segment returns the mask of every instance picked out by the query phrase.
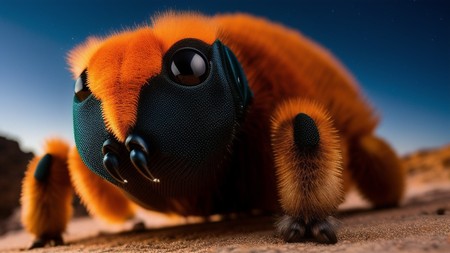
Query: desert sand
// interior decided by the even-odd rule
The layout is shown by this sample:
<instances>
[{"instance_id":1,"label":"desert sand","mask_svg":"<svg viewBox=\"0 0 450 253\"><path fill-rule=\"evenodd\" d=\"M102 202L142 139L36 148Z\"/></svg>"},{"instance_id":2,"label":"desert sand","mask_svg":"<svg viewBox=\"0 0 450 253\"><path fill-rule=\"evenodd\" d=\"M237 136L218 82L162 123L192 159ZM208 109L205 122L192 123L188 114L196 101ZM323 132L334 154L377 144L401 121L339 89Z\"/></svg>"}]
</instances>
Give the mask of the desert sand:
<instances>
[{"instance_id":1,"label":"desert sand","mask_svg":"<svg viewBox=\"0 0 450 253\"><path fill-rule=\"evenodd\" d=\"M33 250L28 252L230 252L388 252L450 252L450 172L449 165L450 145L445 154L434 152L412 154L404 159L408 172L407 191L404 199L399 207L390 209L373 210L355 191L351 191L335 217L339 225L338 236L338 243L333 245L323 245L312 242L294 243L285 243L275 235L273 223L277 217L269 216L247 217L224 221L200 223L195 219L172 218L156 214L139 213L139 217L147 227L132 231L133 221L121 226L106 225L97 220L85 217L72 220L64 237L67 245ZM23 230L9 232L0 238L0 252L23 252L31 243L32 237Z\"/></svg>"}]
</instances>

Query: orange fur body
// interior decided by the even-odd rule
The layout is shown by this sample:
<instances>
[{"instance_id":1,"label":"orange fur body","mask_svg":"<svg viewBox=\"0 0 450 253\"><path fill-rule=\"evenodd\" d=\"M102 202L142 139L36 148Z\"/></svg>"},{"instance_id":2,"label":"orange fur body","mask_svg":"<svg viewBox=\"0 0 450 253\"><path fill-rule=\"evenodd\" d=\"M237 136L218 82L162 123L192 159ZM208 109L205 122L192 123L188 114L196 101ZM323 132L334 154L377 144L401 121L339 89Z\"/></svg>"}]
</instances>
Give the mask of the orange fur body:
<instances>
[{"instance_id":1,"label":"orange fur body","mask_svg":"<svg viewBox=\"0 0 450 253\"><path fill-rule=\"evenodd\" d=\"M71 52L69 62L74 78L78 77L83 70L87 69L88 76L87 83L94 97L101 101L102 115L106 127L119 142L124 142L136 122L139 93L148 80L160 73L162 68L162 58L173 44L184 38L196 38L210 45L219 39L234 52L244 70L254 97L233 150L238 162L231 164L245 171L233 184L229 184L237 194L234 200L238 203L238 208L223 208L228 202L221 203L212 195L208 197L191 196L181 199L159 199L152 206L158 211L167 211L187 215L208 215L217 212L239 211L257 209L272 211L281 211L293 217L302 217L305 221L322 220L333 214L344 198L344 193L354 182L365 196L377 206L386 206L398 203L403 193L403 174L397 157L387 144L373 135L378 119L373 110L364 99L355 80L330 53L300 33L262 19L242 14L207 17L196 14L178 14L168 13L155 19L153 26L117 34L105 39L92 38ZM86 167L74 148L68 157L69 166L65 173L69 172L75 190L92 213L111 221L120 221L129 218L134 212L132 201L118 189L95 175ZM300 151L294 148L292 119L299 113L305 113L314 120L320 133L320 147L313 153ZM38 189L30 175L37 160L32 162L24 182L22 202L25 207L24 222L30 231L38 236L44 233L64 230L69 210L60 213L64 219L60 227L50 230L30 216L30 208L45 209L35 203L36 194L29 189ZM61 189L71 189L70 182L67 178ZM366 157L370 162L361 161L360 157ZM381 184L384 191L378 191ZM39 190L43 195L45 190Z\"/></svg>"},{"instance_id":2,"label":"orange fur body","mask_svg":"<svg viewBox=\"0 0 450 253\"><path fill-rule=\"evenodd\" d=\"M71 181L75 191L80 197L90 214L96 217L100 217L104 220L111 223L120 223L134 217L135 207L129 199L117 188L96 175L84 165L76 149L74 147L69 154L69 169L71 177Z\"/></svg>"}]
</instances>

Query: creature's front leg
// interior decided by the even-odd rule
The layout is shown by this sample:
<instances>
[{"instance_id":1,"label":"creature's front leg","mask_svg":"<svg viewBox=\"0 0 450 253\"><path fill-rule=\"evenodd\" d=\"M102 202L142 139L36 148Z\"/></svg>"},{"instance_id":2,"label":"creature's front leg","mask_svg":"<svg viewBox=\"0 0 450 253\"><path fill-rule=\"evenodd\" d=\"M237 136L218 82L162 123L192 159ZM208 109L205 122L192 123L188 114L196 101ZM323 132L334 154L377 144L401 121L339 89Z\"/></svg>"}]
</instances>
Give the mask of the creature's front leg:
<instances>
[{"instance_id":1,"label":"creature's front leg","mask_svg":"<svg viewBox=\"0 0 450 253\"><path fill-rule=\"evenodd\" d=\"M23 179L21 203L22 207L22 222L26 230L33 234L35 238L31 248L43 247L47 244L58 245L63 245L63 240L61 235L64 231L72 213L72 207L71 203L72 199L73 191L67 166L67 158L69 149L68 145L59 140L48 141L45 149L46 155L39 157L35 157L30 163Z\"/></svg>"},{"instance_id":2,"label":"creature's front leg","mask_svg":"<svg viewBox=\"0 0 450 253\"><path fill-rule=\"evenodd\" d=\"M72 214L72 198L74 189L91 214L110 222L122 222L134 216L134 206L128 198L115 186L107 182L90 171L82 161L75 147L70 151L68 145L59 140L53 140L48 142L45 149L46 155L34 158L29 165L23 180L21 201L22 209L22 221L26 230L34 235L35 239L30 249L44 247L48 245L56 246L64 244L62 235Z\"/></svg>"},{"instance_id":3,"label":"creature's front leg","mask_svg":"<svg viewBox=\"0 0 450 253\"><path fill-rule=\"evenodd\" d=\"M277 223L277 230L286 242L298 242L312 238L321 243L337 243L335 228L328 218L334 213L344 197L341 174L342 174L342 159L337 132L332 125L331 119L323 108L314 102L297 99L285 102L277 108L272 121L272 148L274 153L280 202L285 213Z\"/></svg>"}]
</instances>

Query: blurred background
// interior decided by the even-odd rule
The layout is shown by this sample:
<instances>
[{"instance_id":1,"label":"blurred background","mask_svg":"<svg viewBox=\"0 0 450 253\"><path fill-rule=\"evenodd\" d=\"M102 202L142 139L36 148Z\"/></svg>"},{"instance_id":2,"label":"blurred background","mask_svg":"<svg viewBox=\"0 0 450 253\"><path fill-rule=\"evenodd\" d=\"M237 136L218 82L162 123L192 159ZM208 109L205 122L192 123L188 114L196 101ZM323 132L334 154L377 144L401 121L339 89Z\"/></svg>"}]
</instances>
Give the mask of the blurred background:
<instances>
[{"instance_id":1,"label":"blurred background","mask_svg":"<svg viewBox=\"0 0 450 253\"><path fill-rule=\"evenodd\" d=\"M114 32L144 24L150 24L150 18L154 13L169 10L183 10L200 11L207 14L230 12L246 12L265 17L300 31L332 51L347 67L361 84L363 90L382 118L378 133L392 144L400 155L405 155L418 150L441 147L450 142L450 1L435 1L392 0L294 1L144 1L133 0L121 1L66 1L0 0L0 137L0 153L0 191L3 197L9 196L9 200L1 201L1 206L18 206L20 180L25 166L33 153L38 153L45 139L54 136L59 136L73 143L72 128L72 104L74 84L65 61L66 53L89 36L106 36ZM0 215L0 219L12 213L9 209ZM12 182L9 175L18 179ZM450 167L448 159L446 168Z\"/></svg>"},{"instance_id":2,"label":"blurred background","mask_svg":"<svg viewBox=\"0 0 450 253\"><path fill-rule=\"evenodd\" d=\"M177 10L196 10L209 14L228 12L246 12L265 17L296 29L331 50L347 67L361 84L366 95L375 106L382 118L378 133L392 143L401 155L418 149L439 146L450 142L450 1L405 1L373 1L369 0L319 1L159 1L130 0L126 1L68 1L0 0L0 111L1 115L0 134L17 139L24 150L36 152L41 148L44 139L50 136L60 136L72 142L72 126L71 111L74 83L67 69L65 58L68 51L91 35L105 36L117 31L143 24L149 24L152 14L170 9Z\"/></svg>"}]
</instances>

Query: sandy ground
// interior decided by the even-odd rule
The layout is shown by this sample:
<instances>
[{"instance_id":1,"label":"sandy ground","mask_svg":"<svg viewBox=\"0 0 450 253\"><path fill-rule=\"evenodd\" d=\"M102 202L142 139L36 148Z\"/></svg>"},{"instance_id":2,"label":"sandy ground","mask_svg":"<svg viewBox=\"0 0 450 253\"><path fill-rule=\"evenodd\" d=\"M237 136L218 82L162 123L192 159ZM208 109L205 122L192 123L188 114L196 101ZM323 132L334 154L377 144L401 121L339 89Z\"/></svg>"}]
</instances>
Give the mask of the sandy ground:
<instances>
[{"instance_id":1,"label":"sandy ground","mask_svg":"<svg viewBox=\"0 0 450 253\"><path fill-rule=\"evenodd\" d=\"M380 210L371 210L365 202L354 193L350 193L346 201L342 206L337 218L340 224L338 235L339 242L334 245L322 245L311 242L286 244L275 235L273 228L274 217L252 217L220 222L198 223L194 220L171 219L157 215L143 216L148 229L137 231L129 231L132 226L131 222L120 227L108 226L90 218L82 218L76 219L71 222L65 237L67 245L52 248L36 249L29 252L322 252L450 252L450 184L446 184L409 188L405 201L399 208ZM19 252L24 250L30 245L32 238L22 230L7 234L0 238L0 252Z\"/></svg>"}]
</instances>

